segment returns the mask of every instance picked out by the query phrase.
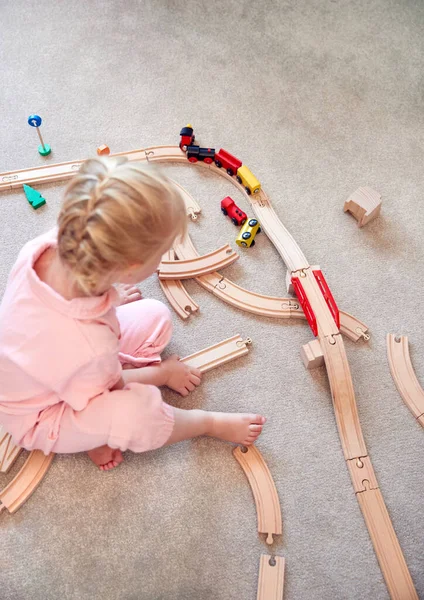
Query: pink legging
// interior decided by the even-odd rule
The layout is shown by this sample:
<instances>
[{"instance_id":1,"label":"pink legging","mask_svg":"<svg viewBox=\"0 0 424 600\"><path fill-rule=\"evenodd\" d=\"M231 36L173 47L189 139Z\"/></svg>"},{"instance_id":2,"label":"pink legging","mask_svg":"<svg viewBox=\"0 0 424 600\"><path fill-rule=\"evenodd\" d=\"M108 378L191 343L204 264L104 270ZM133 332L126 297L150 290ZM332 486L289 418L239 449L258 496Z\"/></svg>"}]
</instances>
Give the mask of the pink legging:
<instances>
[{"instance_id":1,"label":"pink legging","mask_svg":"<svg viewBox=\"0 0 424 600\"><path fill-rule=\"evenodd\" d=\"M172 433L174 422L173 408L162 401L159 389L153 386L136 383L126 385L124 390L106 391L90 400L86 408L78 412L63 402L52 406L43 412L39 423L26 434L20 444L29 449L40 448L45 452L72 453L89 450L106 444L114 448L139 452L155 449L164 445ZM171 318L168 308L157 300L143 299L117 308L117 315L120 323L121 333L119 358L122 364L128 364L137 367L160 361L160 354L170 341L172 330Z\"/></svg>"}]
</instances>

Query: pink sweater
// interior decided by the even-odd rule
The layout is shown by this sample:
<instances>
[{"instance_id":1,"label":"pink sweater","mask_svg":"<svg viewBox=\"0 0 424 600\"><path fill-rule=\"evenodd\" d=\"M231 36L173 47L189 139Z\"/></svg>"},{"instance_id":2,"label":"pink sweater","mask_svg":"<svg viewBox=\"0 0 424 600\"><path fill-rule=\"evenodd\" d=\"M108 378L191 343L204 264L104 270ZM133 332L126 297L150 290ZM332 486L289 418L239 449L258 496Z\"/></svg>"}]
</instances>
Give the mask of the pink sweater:
<instances>
[{"instance_id":1,"label":"pink sweater","mask_svg":"<svg viewBox=\"0 0 424 600\"><path fill-rule=\"evenodd\" d=\"M18 439L36 423L39 412L48 407L63 401L75 410L80 411L86 407L90 399L113 386L120 379L121 369L118 354L120 331L115 309L118 302L118 294L114 288L99 297L79 298L67 301L39 279L33 267L37 259L48 247L56 244L57 231L53 230L27 243L21 251L9 277L6 290L0 308L0 423Z\"/></svg>"}]
</instances>

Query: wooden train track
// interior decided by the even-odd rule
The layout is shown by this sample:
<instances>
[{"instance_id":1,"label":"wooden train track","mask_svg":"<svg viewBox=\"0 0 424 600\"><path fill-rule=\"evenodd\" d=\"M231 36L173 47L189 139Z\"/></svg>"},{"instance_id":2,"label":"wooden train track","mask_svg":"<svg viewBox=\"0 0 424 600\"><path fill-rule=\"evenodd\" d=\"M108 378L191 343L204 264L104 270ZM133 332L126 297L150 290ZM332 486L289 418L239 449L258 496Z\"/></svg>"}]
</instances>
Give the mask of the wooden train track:
<instances>
[{"instance_id":1,"label":"wooden train track","mask_svg":"<svg viewBox=\"0 0 424 600\"><path fill-rule=\"evenodd\" d=\"M25 463L22 468L12 481L0 493L0 512L5 508L12 514L16 512L31 495L38 486L46 473L54 457L54 453L50 453L47 457L41 450L33 450L29 455Z\"/></svg>"},{"instance_id":2,"label":"wooden train track","mask_svg":"<svg viewBox=\"0 0 424 600\"><path fill-rule=\"evenodd\" d=\"M270 545L274 543L273 535L282 535L282 522L280 505L276 488L270 472L261 453L255 445L244 447L237 446L233 451L234 456L242 468L249 482L255 501L257 513L257 520L258 532L266 534L266 543Z\"/></svg>"},{"instance_id":3,"label":"wooden train track","mask_svg":"<svg viewBox=\"0 0 424 600\"><path fill-rule=\"evenodd\" d=\"M323 352L331 389L339 433L346 461L352 461L353 467L349 468L354 487L363 467L365 458L369 461L359 421L351 377L343 341L338 332L333 333L332 318L329 308L318 299L316 284L310 279L307 283L307 297L316 309L318 336ZM367 525L382 572L392 599L401 600L418 599L414 586L381 494L378 488L372 489L364 485L365 489L359 492L355 491ZM301 277L300 273L305 272L310 266L294 239L281 222L273 209L267 196L263 190L252 196L248 196L242 186L222 169L218 169L214 164L210 165L198 161L197 166L208 169L230 180L241 192L245 193L259 221L280 254L292 275ZM72 162L0 174L0 189L13 189L22 185L44 181L57 181L71 177L80 167L83 161ZM160 146L113 155L126 157L129 161L169 161L189 165L185 155L177 146Z\"/></svg>"},{"instance_id":4,"label":"wooden train track","mask_svg":"<svg viewBox=\"0 0 424 600\"><path fill-rule=\"evenodd\" d=\"M285 558L278 556L274 556L262 554L260 559L259 577L257 595L257 600L283 600L284 584Z\"/></svg>"},{"instance_id":5,"label":"wooden train track","mask_svg":"<svg viewBox=\"0 0 424 600\"><path fill-rule=\"evenodd\" d=\"M190 317L194 312L198 311L199 307L198 305L191 297L180 280L163 280L159 279L160 286L170 304L177 314L184 320Z\"/></svg>"},{"instance_id":6,"label":"wooden train track","mask_svg":"<svg viewBox=\"0 0 424 600\"><path fill-rule=\"evenodd\" d=\"M217 269L223 268L232 264L239 258L239 255L227 244L205 255L190 259L174 260L162 260L159 266L158 273L160 279L188 279L198 277L213 272Z\"/></svg>"},{"instance_id":7,"label":"wooden train track","mask_svg":"<svg viewBox=\"0 0 424 600\"><path fill-rule=\"evenodd\" d=\"M396 336L393 334L387 334L387 353L390 370L395 384L404 402L419 423L424 427L424 391L419 382L415 374L410 357L407 336Z\"/></svg>"},{"instance_id":8,"label":"wooden train track","mask_svg":"<svg viewBox=\"0 0 424 600\"><path fill-rule=\"evenodd\" d=\"M0 473L7 473L13 465L23 449L15 445L12 440L11 435L7 433L0 424Z\"/></svg>"},{"instance_id":9,"label":"wooden train track","mask_svg":"<svg viewBox=\"0 0 424 600\"><path fill-rule=\"evenodd\" d=\"M248 353L248 346L253 342L250 338L244 339L238 334L221 342L183 358L181 361L193 367L197 368L203 373L227 363Z\"/></svg>"}]
</instances>

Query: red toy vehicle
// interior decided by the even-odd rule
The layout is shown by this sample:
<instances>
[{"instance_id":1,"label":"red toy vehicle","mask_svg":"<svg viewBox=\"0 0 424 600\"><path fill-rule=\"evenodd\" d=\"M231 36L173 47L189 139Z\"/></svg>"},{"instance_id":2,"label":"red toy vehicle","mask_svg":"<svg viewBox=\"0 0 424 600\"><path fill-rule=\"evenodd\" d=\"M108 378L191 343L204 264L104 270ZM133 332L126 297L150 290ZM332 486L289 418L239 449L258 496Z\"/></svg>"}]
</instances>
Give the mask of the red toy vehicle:
<instances>
[{"instance_id":1,"label":"red toy vehicle","mask_svg":"<svg viewBox=\"0 0 424 600\"><path fill-rule=\"evenodd\" d=\"M193 144L195 140L195 136L193 133L193 129L190 123L186 127L182 128L180 133L181 139L179 146L180 145L181 150L186 151L188 146L192 145Z\"/></svg>"},{"instance_id":2,"label":"red toy vehicle","mask_svg":"<svg viewBox=\"0 0 424 600\"><path fill-rule=\"evenodd\" d=\"M231 197L227 196L221 202L221 209L224 215L230 217L235 226L239 226L243 225L247 219L247 215L240 209L237 206Z\"/></svg>"},{"instance_id":3,"label":"red toy vehicle","mask_svg":"<svg viewBox=\"0 0 424 600\"><path fill-rule=\"evenodd\" d=\"M215 155L215 164L220 168L225 168L230 176L234 176L237 172L238 168L242 166L242 162L238 159L225 150L221 148Z\"/></svg>"}]
</instances>

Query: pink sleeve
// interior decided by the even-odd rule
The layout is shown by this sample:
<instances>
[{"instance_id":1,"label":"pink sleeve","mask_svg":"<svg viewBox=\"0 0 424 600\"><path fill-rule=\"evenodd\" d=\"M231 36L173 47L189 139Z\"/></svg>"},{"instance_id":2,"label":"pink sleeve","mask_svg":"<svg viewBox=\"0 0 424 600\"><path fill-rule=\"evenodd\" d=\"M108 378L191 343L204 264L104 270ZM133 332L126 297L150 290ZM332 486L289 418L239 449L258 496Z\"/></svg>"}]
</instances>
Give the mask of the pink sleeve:
<instances>
[{"instance_id":1,"label":"pink sleeve","mask_svg":"<svg viewBox=\"0 0 424 600\"><path fill-rule=\"evenodd\" d=\"M108 390L118 381L121 376L122 368L117 356L112 354L108 354L95 357L88 363L82 366L75 372L55 390L62 401L66 403L72 408L77 411L83 410L87 405L90 399Z\"/></svg>"}]
</instances>

